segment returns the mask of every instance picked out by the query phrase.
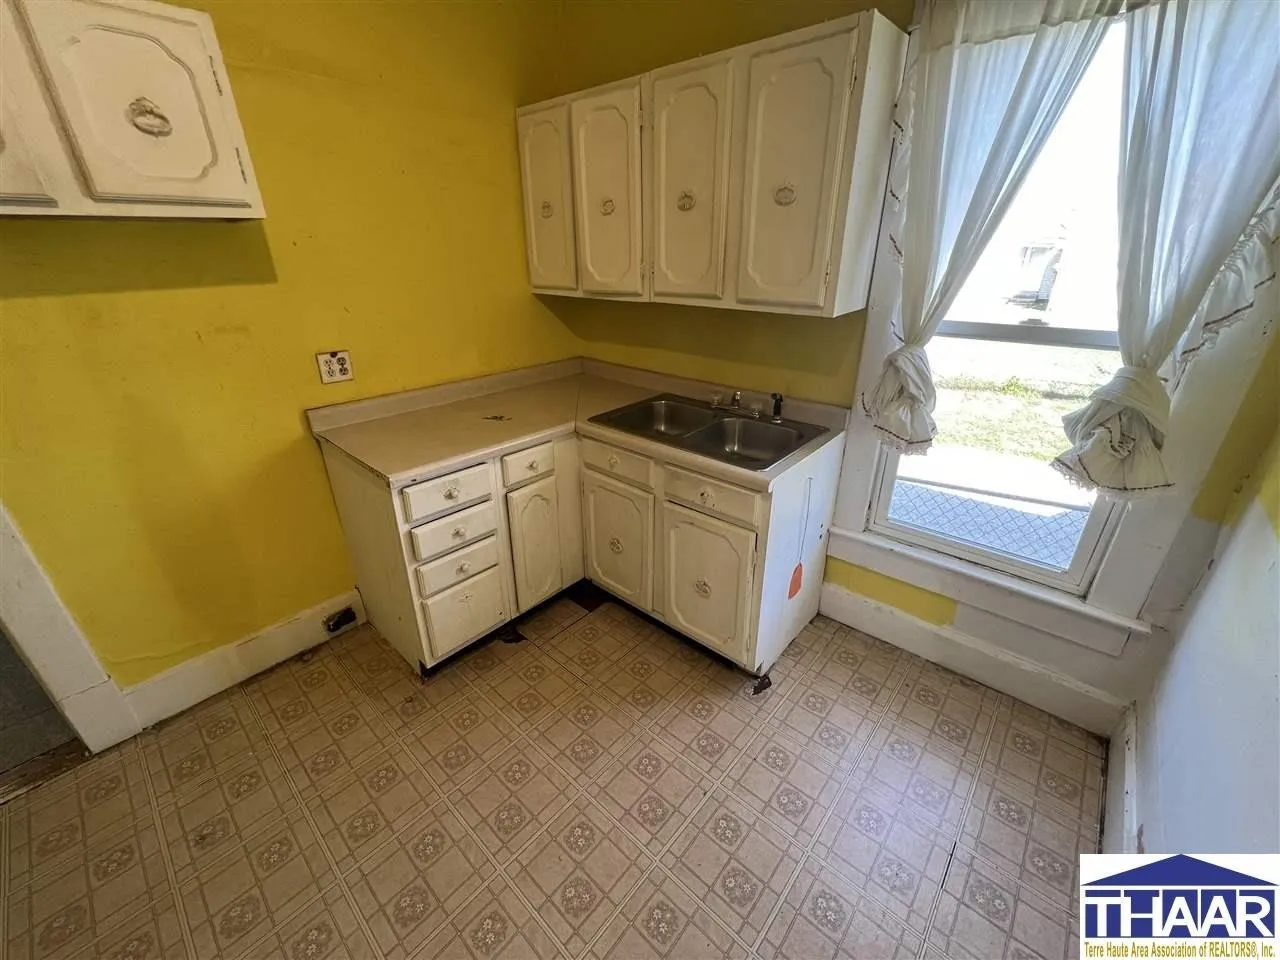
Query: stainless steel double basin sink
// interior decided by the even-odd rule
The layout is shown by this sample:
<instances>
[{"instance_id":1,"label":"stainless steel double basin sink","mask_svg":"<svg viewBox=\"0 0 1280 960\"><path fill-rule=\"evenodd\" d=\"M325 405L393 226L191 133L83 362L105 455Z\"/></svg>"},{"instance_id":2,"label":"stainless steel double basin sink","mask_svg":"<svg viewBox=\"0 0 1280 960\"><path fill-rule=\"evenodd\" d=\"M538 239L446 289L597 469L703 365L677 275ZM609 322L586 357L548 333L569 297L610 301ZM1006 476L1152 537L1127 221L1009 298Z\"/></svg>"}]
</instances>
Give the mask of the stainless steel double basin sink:
<instances>
[{"instance_id":1,"label":"stainless steel double basin sink","mask_svg":"<svg viewBox=\"0 0 1280 960\"><path fill-rule=\"evenodd\" d=\"M589 421L750 470L765 470L828 431L826 427L797 421L756 418L732 408L716 407L704 402L682 396L663 394L591 417Z\"/></svg>"}]
</instances>

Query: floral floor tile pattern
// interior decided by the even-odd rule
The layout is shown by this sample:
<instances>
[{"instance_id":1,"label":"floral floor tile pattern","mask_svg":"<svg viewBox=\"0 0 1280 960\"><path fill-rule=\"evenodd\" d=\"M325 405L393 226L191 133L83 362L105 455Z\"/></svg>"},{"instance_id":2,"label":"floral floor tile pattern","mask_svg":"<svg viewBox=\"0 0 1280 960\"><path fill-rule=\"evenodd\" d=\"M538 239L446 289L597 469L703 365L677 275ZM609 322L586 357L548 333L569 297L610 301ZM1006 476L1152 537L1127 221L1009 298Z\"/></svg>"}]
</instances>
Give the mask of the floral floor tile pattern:
<instances>
[{"instance_id":1,"label":"floral floor tile pattern","mask_svg":"<svg viewBox=\"0 0 1280 960\"><path fill-rule=\"evenodd\" d=\"M748 676L622 606L607 601L590 611L562 596L518 622L522 643L488 642L441 667L424 683L367 625L231 689L0 807L0 954L19 960L257 960L390 960L556 958L627 960L905 958L1066 960L1074 954L1074 857L1097 848L1105 744L1079 728L823 617L807 626L758 697Z\"/></svg>"}]
</instances>

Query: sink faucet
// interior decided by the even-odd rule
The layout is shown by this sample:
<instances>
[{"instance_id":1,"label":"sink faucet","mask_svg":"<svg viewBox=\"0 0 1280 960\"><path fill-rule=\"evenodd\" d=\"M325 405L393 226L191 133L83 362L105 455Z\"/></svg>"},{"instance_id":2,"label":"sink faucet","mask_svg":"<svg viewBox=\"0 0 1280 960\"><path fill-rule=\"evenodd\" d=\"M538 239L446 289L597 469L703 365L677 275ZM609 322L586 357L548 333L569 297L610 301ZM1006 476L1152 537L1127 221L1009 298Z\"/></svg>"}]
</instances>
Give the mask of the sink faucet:
<instances>
[{"instance_id":1,"label":"sink faucet","mask_svg":"<svg viewBox=\"0 0 1280 960\"><path fill-rule=\"evenodd\" d=\"M710 405L712 409L735 410L740 408L741 404L742 394L742 390L736 390L731 393L727 402L724 395L718 392L712 395Z\"/></svg>"},{"instance_id":2,"label":"sink faucet","mask_svg":"<svg viewBox=\"0 0 1280 960\"><path fill-rule=\"evenodd\" d=\"M777 393L771 393L772 405L772 421L776 423L782 422L782 407L784 400L783 394Z\"/></svg>"}]
</instances>

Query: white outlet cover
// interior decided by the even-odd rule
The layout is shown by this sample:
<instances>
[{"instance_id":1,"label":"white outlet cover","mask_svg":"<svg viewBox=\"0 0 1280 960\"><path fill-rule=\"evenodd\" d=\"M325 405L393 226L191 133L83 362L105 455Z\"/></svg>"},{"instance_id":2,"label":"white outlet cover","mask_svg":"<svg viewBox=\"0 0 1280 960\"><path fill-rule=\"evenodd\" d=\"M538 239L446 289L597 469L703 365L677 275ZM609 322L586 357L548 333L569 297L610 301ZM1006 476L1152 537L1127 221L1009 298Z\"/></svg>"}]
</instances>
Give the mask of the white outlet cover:
<instances>
[{"instance_id":1,"label":"white outlet cover","mask_svg":"<svg viewBox=\"0 0 1280 960\"><path fill-rule=\"evenodd\" d=\"M354 375L348 351L342 350L317 353L316 357L322 383L330 383L353 380Z\"/></svg>"}]
</instances>

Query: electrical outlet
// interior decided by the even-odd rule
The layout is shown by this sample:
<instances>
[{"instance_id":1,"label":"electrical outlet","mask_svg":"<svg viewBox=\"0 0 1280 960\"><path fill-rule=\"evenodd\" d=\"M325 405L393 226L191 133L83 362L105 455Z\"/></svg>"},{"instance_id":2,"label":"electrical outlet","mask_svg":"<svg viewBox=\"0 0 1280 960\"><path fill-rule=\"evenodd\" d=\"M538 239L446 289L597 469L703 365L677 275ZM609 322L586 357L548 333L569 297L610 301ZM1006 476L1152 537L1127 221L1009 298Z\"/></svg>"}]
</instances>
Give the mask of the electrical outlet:
<instances>
[{"instance_id":1,"label":"electrical outlet","mask_svg":"<svg viewBox=\"0 0 1280 960\"><path fill-rule=\"evenodd\" d=\"M331 383L352 380L354 376L348 351L343 350L318 353L316 357L322 383Z\"/></svg>"}]
</instances>

